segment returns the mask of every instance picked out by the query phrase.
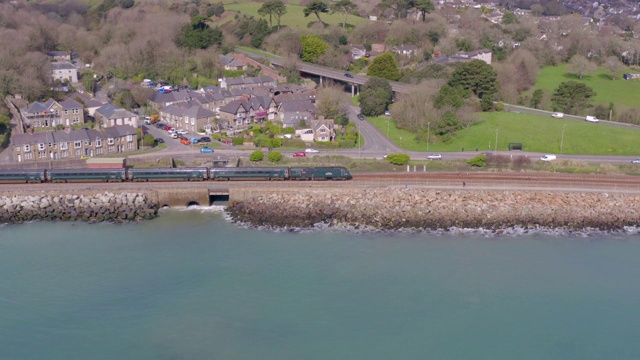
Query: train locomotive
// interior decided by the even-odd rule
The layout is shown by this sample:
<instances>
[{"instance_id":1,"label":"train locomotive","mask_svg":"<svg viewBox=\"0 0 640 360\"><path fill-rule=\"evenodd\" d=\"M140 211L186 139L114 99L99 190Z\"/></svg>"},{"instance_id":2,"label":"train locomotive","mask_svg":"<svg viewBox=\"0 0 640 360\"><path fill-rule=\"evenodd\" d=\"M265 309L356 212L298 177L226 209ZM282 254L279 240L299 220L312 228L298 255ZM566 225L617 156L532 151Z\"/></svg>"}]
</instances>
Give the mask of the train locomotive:
<instances>
[{"instance_id":1,"label":"train locomotive","mask_svg":"<svg viewBox=\"0 0 640 360\"><path fill-rule=\"evenodd\" d=\"M57 183L80 182L146 182L169 181L230 181L253 180L280 180L284 181L297 180L351 180L352 176L346 167L248 167L226 168L202 167L187 167L183 168L139 168L117 169L52 169L30 170L0 170L0 183Z\"/></svg>"}]
</instances>

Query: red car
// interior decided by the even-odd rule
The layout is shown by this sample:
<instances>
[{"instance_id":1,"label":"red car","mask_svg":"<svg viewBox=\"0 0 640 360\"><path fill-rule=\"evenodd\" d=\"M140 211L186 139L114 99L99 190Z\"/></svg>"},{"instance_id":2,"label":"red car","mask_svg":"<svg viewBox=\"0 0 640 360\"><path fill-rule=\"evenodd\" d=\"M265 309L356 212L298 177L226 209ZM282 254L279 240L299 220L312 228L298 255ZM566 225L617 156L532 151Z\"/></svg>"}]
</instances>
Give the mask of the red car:
<instances>
[{"instance_id":1,"label":"red car","mask_svg":"<svg viewBox=\"0 0 640 360\"><path fill-rule=\"evenodd\" d=\"M165 130L167 131L171 130L171 127L170 126L166 126Z\"/></svg>"},{"instance_id":2,"label":"red car","mask_svg":"<svg viewBox=\"0 0 640 360\"><path fill-rule=\"evenodd\" d=\"M293 154L293 157L306 157L306 152L297 152Z\"/></svg>"}]
</instances>

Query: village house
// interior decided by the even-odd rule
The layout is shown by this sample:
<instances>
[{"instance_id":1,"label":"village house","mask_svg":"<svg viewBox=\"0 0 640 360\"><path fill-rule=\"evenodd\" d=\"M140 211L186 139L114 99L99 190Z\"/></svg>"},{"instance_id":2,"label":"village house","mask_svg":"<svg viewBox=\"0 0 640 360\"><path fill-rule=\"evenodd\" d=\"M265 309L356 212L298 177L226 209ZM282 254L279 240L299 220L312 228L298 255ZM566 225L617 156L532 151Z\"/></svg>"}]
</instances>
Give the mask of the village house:
<instances>
[{"instance_id":1,"label":"village house","mask_svg":"<svg viewBox=\"0 0 640 360\"><path fill-rule=\"evenodd\" d=\"M201 106L210 111L215 112L219 111L220 106L224 105L228 103L234 99L232 94L227 90L214 87L208 89L204 89L201 91L193 92L189 93L191 94L190 101L194 101L198 102Z\"/></svg>"},{"instance_id":2,"label":"village house","mask_svg":"<svg viewBox=\"0 0 640 360\"><path fill-rule=\"evenodd\" d=\"M53 81L67 82L76 83L78 82L78 71L76 66L71 63L67 62L51 62L52 70L52 75Z\"/></svg>"},{"instance_id":3,"label":"village house","mask_svg":"<svg viewBox=\"0 0 640 360\"><path fill-rule=\"evenodd\" d=\"M21 109L21 114L23 121L26 126L35 128L46 127L54 127L59 125L68 126L84 124L85 120L84 116L83 105L72 99L68 99L61 102L57 102L51 98L44 103L36 102L28 104L26 108Z\"/></svg>"},{"instance_id":4,"label":"village house","mask_svg":"<svg viewBox=\"0 0 640 360\"><path fill-rule=\"evenodd\" d=\"M236 89L249 89L261 86L262 87L273 87L278 86L276 82L273 78L269 76L247 77L242 76L238 78L224 78L220 80L220 87L227 90Z\"/></svg>"},{"instance_id":5,"label":"village house","mask_svg":"<svg viewBox=\"0 0 640 360\"><path fill-rule=\"evenodd\" d=\"M219 58L224 67L225 70L234 70L236 71L247 70L247 64L236 59L232 57L223 55L220 55Z\"/></svg>"},{"instance_id":6,"label":"village house","mask_svg":"<svg viewBox=\"0 0 640 360\"><path fill-rule=\"evenodd\" d=\"M131 152L137 150L137 138L136 129L127 125L117 126L101 130L86 130L88 129L55 131L30 132L25 134L16 134L12 137L13 159L18 162L59 160L68 159L81 159L82 157Z\"/></svg>"},{"instance_id":7,"label":"village house","mask_svg":"<svg viewBox=\"0 0 640 360\"><path fill-rule=\"evenodd\" d=\"M153 109L159 110L166 106L182 102L187 102L191 96L191 92L185 91L175 91L168 93L154 92L154 93L148 103Z\"/></svg>"},{"instance_id":8,"label":"village house","mask_svg":"<svg viewBox=\"0 0 640 360\"><path fill-rule=\"evenodd\" d=\"M250 111L251 111L251 105L247 101L243 100L234 100L227 104L220 107L219 111L220 125L224 128L231 129L235 126L240 126L247 125L251 123Z\"/></svg>"},{"instance_id":9,"label":"village house","mask_svg":"<svg viewBox=\"0 0 640 360\"><path fill-rule=\"evenodd\" d=\"M96 123L101 125L104 128L120 125L129 125L135 128L137 127L138 119L137 115L125 109L117 107L108 103L95 110L95 115Z\"/></svg>"},{"instance_id":10,"label":"village house","mask_svg":"<svg viewBox=\"0 0 640 360\"><path fill-rule=\"evenodd\" d=\"M314 141L327 142L333 141L335 137L334 123L334 119L328 119L320 118L315 120L311 120L309 123L313 131Z\"/></svg>"},{"instance_id":11,"label":"village house","mask_svg":"<svg viewBox=\"0 0 640 360\"><path fill-rule=\"evenodd\" d=\"M95 111L99 108L105 104L99 101L85 93L73 93L68 96L69 99L73 99L83 104L84 109L87 115L93 117L95 116Z\"/></svg>"},{"instance_id":12,"label":"village house","mask_svg":"<svg viewBox=\"0 0 640 360\"><path fill-rule=\"evenodd\" d=\"M169 125L176 128L194 132L198 132L203 129L206 133L211 133L217 126L216 124L217 114L192 102L193 103L179 103L170 105L160 110L160 118Z\"/></svg>"},{"instance_id":13,"label":"village house","mask_svg":"<svg viewBox=\"0 0 640 360\"><path fill-rule=\"evenodd\" d=\"M351 48L351 55L352 59L356 60L365 57L366 53L367 53L366 48L362 45L352 45Z\"/></svg>"},{"instance_id":14,"label":"village house","mask_svg":"<svg viewBox=\"0 0 640 360\"><path fill-rule=\"evenodd\" d=\"M413 45L403 45L399 46L395 46L392 48L392 52L396 54L404 56L408 56L417 55L417 46Z\"/></svg>"},{"instance_id":15,"label":"village house","mask_svg":"<svg viewBox=\"0 0 640 360\"><path fill-rule=\"evenodd\" d=\"M308 100L295 100L291 101L287 101L280 103L279 116L282 123L283 127L298 127L301 123L308 125L310 120L314 120L316 118L317 108Z\"/></svg>"}]
</instances>

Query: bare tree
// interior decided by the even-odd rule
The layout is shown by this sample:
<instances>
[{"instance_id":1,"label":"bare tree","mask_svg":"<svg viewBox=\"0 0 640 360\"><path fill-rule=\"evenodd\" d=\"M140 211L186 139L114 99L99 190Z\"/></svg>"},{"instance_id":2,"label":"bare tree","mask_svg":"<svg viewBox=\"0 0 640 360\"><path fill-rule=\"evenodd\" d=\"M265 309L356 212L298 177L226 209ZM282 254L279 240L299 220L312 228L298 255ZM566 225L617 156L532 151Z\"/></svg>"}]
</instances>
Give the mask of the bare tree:
<instances>
[{"instance_id":1,"label":"bare tree","mask_svg":"<svg viewBox=\"0 0 640 360\"><path fill-rule=\"evenodd\" d=\"M328 119L336 119L342 116L346 115L348 103L349 102L347 94L338 86L333 86L329 85L321 88L317 91L317 101L316 105L318 109L318 115L323 116Z\"/></svg>"},{"instance_id":2,"label":"bare tree","mask_svg":"<svg viewBox=\"0 0 640 360\"><path fill-rule=\"evenodd\" d=\"M588 75L593 73L596 69L596 65L591 62L585 57L581 55L577 54L572 56L569 62L568 68L570 72L578 76L581 81L584 75Z\"/></svg>"},{"instance_id":3,"label":"bare tree","mask_svg":"<svg viewBox=\"0 0 640 360\"><path fill-rule=\"evenodd\" d=\"M393 117L398 127L407 130L417 132L427 128L427 123L434 125L440 116L440 111L433 107L433 97L438 93L438 89L443 85L444 80L427 80L419 85L417 90L409 94L404 94L397 99L394 106L394 112Z\"/></svg>"},{"instance_id":4,"label":"bare tree","mask_svg":"<svg viewBox=\"0 0 640 360\"><path fill-rule=\"evenodd\" d=\"M620 73L624 68L625 67L623 63L615 56L611 56L607 58L605 65L611 74L611 75L612 80L614 80L618 77Z\"/></svg>"}]
</instances>

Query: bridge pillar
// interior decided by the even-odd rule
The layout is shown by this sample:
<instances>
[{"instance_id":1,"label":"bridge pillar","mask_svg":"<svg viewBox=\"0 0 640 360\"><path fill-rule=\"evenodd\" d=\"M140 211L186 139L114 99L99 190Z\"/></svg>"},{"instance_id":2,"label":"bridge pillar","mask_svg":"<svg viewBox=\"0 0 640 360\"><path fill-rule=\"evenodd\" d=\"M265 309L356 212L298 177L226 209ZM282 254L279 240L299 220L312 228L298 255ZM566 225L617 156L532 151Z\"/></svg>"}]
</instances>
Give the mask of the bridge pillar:
<instances>
[{"instance_id":1,"label":"bridge pillar","mask_svg":"<svg viewBox=\"0 0 640 360\"><path fill-rule=\"evenodd\" d=\"M355 84L351 84L351 96L354 97L355 95Z\"/></svg>"},{"instance_id":2,"label":"bridge pillar","mask_svg":"<svg viewBox=\"0 0 640 360\"><path fill-rule=\"evenodd\" d=\"M319 83L321 87L323 84L323 77L321 76L319 76Z\"/></svg>"}]
</instances>

